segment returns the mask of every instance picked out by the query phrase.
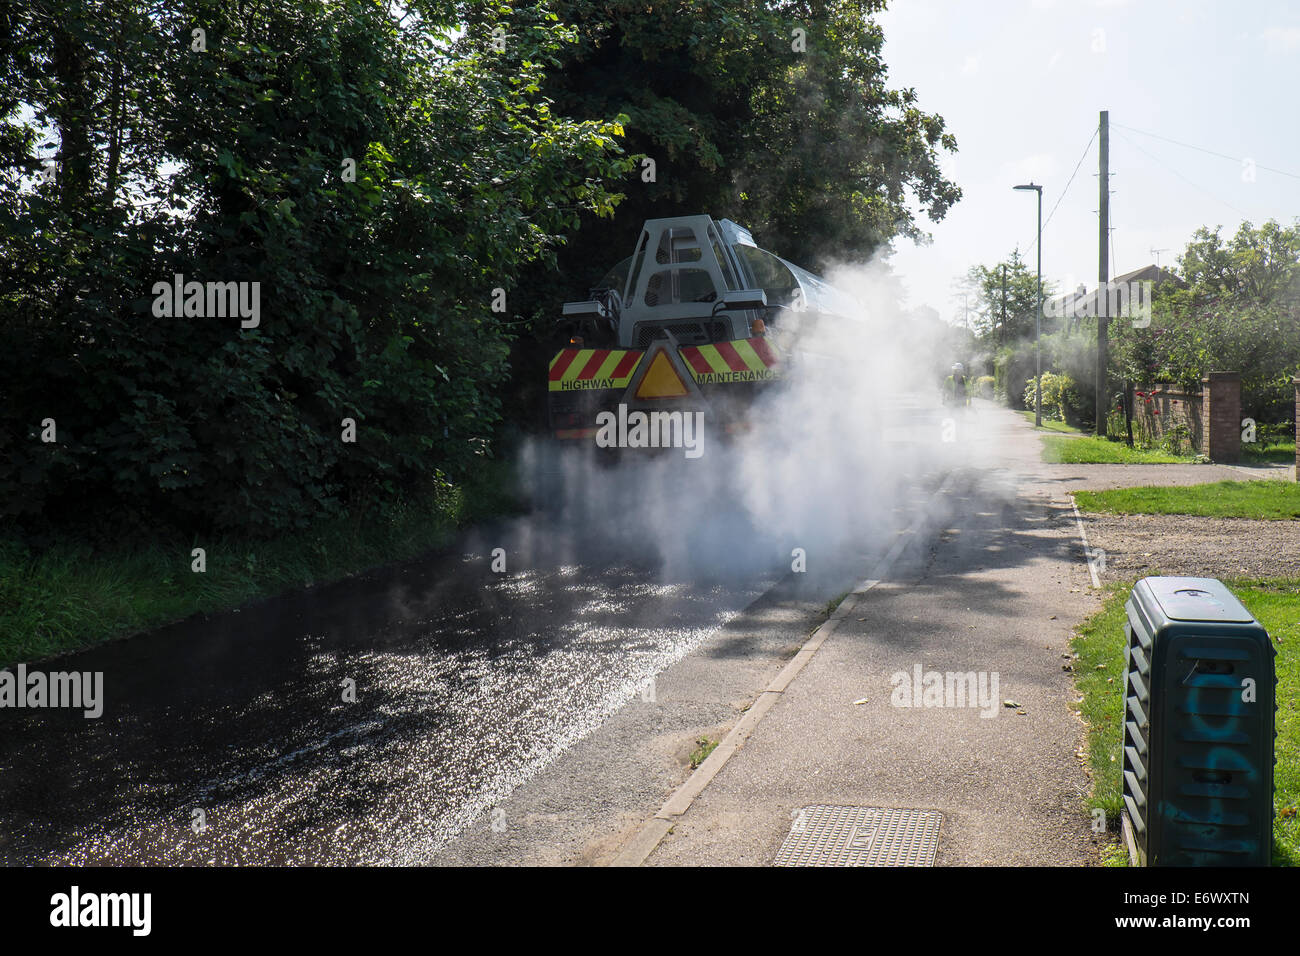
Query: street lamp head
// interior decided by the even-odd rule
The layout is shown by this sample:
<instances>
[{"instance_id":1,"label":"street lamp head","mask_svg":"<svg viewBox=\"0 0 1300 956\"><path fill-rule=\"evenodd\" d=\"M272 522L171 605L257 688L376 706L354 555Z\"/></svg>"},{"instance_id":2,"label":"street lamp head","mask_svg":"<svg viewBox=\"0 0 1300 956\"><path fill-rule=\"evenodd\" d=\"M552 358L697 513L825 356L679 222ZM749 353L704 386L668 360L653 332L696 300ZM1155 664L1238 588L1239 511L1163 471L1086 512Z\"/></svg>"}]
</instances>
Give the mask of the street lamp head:
<instances>
[{"instance_id":1,"label":"street lamp head","mask_svg":"<svg viewBox=\"0 0 1300 956\"><path fill-rule=\"evenodd\" d=\"M1041 192L1042 186L1031 183L1018 185L1012 187L1016 190L1035 190Z\"/></svg>"}]
</instances>

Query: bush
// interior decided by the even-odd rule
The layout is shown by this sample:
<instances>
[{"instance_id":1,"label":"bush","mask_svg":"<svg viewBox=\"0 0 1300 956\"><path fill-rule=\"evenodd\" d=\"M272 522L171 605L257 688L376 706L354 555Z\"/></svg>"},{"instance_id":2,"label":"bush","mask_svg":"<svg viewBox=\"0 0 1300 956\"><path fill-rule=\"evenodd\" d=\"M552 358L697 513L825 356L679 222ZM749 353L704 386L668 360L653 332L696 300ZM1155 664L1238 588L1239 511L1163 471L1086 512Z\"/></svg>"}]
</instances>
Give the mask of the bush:
<instances>
[{"instance_id":1,"label":"bush","mask_svg":"<svg viewBox=\"0 0 1300 956\"><path fill-rule=\"evenodd\" d=\"M973 385L973 394L981 398L990 399L994 398L995 388L995 379L993 376L985 375L975 379Z\"/></svg>"},{"instance_id":2,"label":"bush","mask_svg":"<svg viewBox=\"0 0 1300 956\"><path fill-rule=\"evenodd\" d=\"M1041 384L1041 403L1043 416L1049 419L1073 423L1078 421L1076 409L1079 399L1078 391L1073 380L1069 376L1051 372L1043 372ZM1031 379L1026 385L1023 394L1024 406L1031 409L1035 406L1035 384Z\"/></svg>"},{"instance_id":3,"label":"bush","mask_svg":"<svg viewBox=\"0 0 1300 956\"><path fill-rule=\"evenodd\" d=\"M1257 425L1256 434L1256 441L1261 447L1276 444L1286 444L1295 440L1296 433L1294 424L1290 420L1276 424L1261 423Z\"/></svg>"},{"instance_id":4,"label":"bush","mask_svg":"<svg viewBox=\"0 0 1300 956\"><path fill-rule=\"evenodd\" d=\"M1180 422L1166 430L1159 440L1159 447L1171 455L1182 456L1191 455L1194 450L1192 446L1190 430L1185 423Z\"/></svg>"},{"instance_id":5,"label":"bush","mask_svg":"<svg viewBox=\"0 0 1300 956\"><path fill-rule=\"evenodd\" d=\"M1043 336L1043 365L1070 379L1072 384L1064 409L1065 419L1071 425L1091 428L1095 422L1095 339L1084 335L1061 332Z\"/></svg>"},{"instance_id":6,"label":"bush","mask_svg":"<svg viewBox=\"0 0 1300 956\"><path fill-rule=\"evenodd\" d=\"M1108 411L1105 435L1112 440L1127 440L1128 426L1126 418L1122 410L1112 408ZM1135 430L1135 444L1139 447L1148 447L1148 445L1142 445L1139 440L1140 436L1136 431L1139 422L1135 418L1134 424Z\"/></svg>"},{"instance_id":7,"label":"bush","mask_svg":"<svg viewBox=\"0 0 1300 956\"><path fill-rule=\"evenodd\" d=\"M994 359L995 387L996 396L1012 407L1032 407L1032 395L1028 406L1022 405L1022 397L1027 383L1032 384L1035 366L1033 343L1021 342L1013 346L1006 346L999 350Z\"/></svg>"}]
</instances>

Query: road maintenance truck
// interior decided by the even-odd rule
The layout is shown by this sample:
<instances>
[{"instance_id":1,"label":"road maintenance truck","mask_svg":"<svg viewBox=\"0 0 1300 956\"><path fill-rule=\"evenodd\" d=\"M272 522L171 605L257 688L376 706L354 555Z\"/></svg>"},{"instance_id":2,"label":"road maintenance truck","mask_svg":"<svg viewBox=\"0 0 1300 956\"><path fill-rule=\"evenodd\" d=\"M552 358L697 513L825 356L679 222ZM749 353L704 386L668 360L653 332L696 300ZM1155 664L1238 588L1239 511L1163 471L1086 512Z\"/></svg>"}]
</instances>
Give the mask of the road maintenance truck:
<instances>
[{"instance_id":1,"label":"road maintenance truck","mask_svg":"<svg viewBox=\"0 0 1300 956\"><path fill-rule=\"evenodd\" d=\"M596 435L598 414L663 411L702 412L708 425L730 432L747 428L747 414L758 395L783 379L793 351L827 318L861 320L858 302L811 273L757 246L748 230L729 220L700 215L646 220L632 256L615 266L584 300L564 304L560 330L567 342L549 364L548 407L550 428L558 440L589 439Z\"/></svg>"}]
</instances>

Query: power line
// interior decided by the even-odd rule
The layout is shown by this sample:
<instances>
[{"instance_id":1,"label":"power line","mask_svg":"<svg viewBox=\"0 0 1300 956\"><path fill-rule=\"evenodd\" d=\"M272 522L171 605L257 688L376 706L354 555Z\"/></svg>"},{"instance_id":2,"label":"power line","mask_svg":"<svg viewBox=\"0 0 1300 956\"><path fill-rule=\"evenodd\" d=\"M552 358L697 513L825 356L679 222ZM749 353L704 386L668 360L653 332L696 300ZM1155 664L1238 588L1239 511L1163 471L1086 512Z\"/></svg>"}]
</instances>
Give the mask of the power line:
<instances>
[{"instance_id":1,"label":"power line","mask_svg":"<svg viewBox=\"0 0 1300 956\"><path fill-rule=\"evenodd\" d=\"M1122 133L1118 134L1129 144L1152 159L1164 168L1194 188L1231 209L1247 220L1253 218L1250 214L1240 209L1191 180L1156 156Z\"/></svg>"},{"instance_id":2,"label":"power line","mask_svg":"<svg viewBox=\"0 0 1300 956\"><path fill-rule=\"evenodd\" d=\"M1043 223L1040 231L1045 230L1063 200L1076 176L1091 146L1097 135L1098 131L1095 127L1070 177L1047 218ZM1038 234L1035 234L1034 243L1038 243Z\"/></svg>"},{"instance_id":3,"label":"power line","mask_svg":"<svg viewBox=\"0 0 1300 956\"><path fill-rule=\"evenodd\" d=\"M1089 149L1093 141L1097 135L1097 129L1095 128L1079 159L1065 187L1044 224L1044 228L1049 224L1055 212L1059 207L1086 157Z\"/></svg>"},{"instance_id":4,"label":"power line","mask_svg":"<svg viewBox=\"0 0 1300 956\"><path fill-rule=\"evenodd\" d=\"M1143 135L1162 140L1169 143L1208 154L1214 156L1230 160L1235 163L1239 164L1243 161L1242 157L1233 156L1176 140L1146 131L1127 126L1123 124L1113 123L1112 125ZM1292 178L1300 179L1300 174L1294 173L1255 163L1254 165L1256 169L1264 170Z\"/></svg>"}]
</instances>

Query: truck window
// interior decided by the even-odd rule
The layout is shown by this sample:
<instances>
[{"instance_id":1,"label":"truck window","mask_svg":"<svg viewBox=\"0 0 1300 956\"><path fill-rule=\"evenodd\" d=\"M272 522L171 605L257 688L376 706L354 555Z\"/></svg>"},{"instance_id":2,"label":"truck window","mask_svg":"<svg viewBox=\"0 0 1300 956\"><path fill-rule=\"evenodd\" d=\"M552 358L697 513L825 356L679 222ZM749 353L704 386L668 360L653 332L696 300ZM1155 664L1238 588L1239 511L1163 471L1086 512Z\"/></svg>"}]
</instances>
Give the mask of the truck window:
<instances>
[{"instance_id":1,"label":"truck window","mask_svg":"<svg viewBox=\"0 0 1300 956\"><path fill-rule=\"evenodd\" d=\"M649 232L643 231L633 256L633 266L623 299L628 300L634 294L645 259L649 237Z\"/></svg>"},{"instance_id":2,"label":"truck window","mask_svg":"<svg viewBox=\"0 0 1300 956\"><path fill-rule=\"evenodd\" d=\"M708 231L714 254L721 269L724 282L727 288L733 290L738 290L743 287L737 279L730 259L727 255L725 248L720 240L714 227L710 226Z\"/></svg>"},{"instance_id":3,"label":"truck window","mask_svg":"<svg viewBox=\"0 0 1300 956\"><path fill-rule=\"evenodd\" d=\"M622 294L625 288L633 257L629 256L610 270L593 288L598 289L612 289Z\"/></svg>"},{"instance_id":4,"label":"truck window","mask_svg":"<svg viewBox=\"0 0 1300 956\"><path fill-rule=\"evenodd\" d=\"M694 302L714 302L717 296L713 280L708 270L699 268L662 269L650 276L643 304L652 307Z\"/></svg>"},{"instance_id":5,"label":"truck window","mask_svg":"<svg viewBox=\"0 0 1300 956\"><path fill-rule=\"evenodd\" d=\"M798 285L798 281L790 270L775 256L753 246L740 245L736 247L767 296L769 304L789 304Z\"/></svg>"}]
</instances>

